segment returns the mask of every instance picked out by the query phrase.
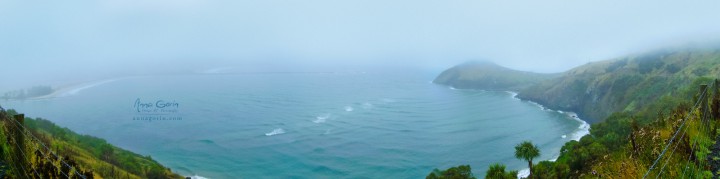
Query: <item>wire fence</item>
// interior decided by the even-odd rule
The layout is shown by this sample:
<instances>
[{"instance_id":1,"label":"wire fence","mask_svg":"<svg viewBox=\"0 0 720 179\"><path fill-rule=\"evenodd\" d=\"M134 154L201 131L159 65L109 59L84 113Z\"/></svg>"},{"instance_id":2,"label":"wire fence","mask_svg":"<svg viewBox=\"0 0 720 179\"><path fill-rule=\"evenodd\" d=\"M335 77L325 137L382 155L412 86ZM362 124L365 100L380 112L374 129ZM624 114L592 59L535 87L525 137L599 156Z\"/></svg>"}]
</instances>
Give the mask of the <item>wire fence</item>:
<instances>
[{"instance_id":1,"label":"wire fence","mask_svg":"<svg viewBox=\"0 0 720 179\"><path fill-rule=\"evenodd\" d=\"M15 148L13 152L17 155L11 155L10 159L14 160L14 164L19 166L12 167L12 169L19 177L30 178L54 178L54 176L43 172L38 172L38 167L30 165L27 161L33 157L26 152L27 147L29 146L31 150L29 151L35 151L37 160L43 160L43 163L49 164L61 175L56 177L88 179L87 177L79 172L77 168L69 164L52 150L41 140L37 137L20 122L24 120L24 115L20 114L15 116L15 119L9 119L3 116L8 138L8 143L14 144L10 146ZM5 110L0 108L4 116Z\"/></svg>"},{"instance_id":2,"label":"wire fence","mask_svg":"<svg viewBox=\"0 0 720 179\"><path fill-rule=\"evenodd\" d=\"M707 85L703 85L699 96L694 105L690 109L689 113L683 118L681 124L670 139L661 152L650 167L643 176L644 179L654 170L659 161L661 160L668 150L669 147L675 144L669 155L658 171L655 178L659 178L672 158L673 155L680 144L676 139L678 134L682 133L679 140L682 140L685 136L689 129L686 126L686 122L690 120L693 112L697 110L700 114L700 127L699 131L704 132L708 132L708 127L710 122L708 112L708 107L707 103L708 99L708 91L709 89ZM685 178L689 162L695 152L696 147L699 142L697 139L693 141L688 141L692 143L690 147L690 153L684 167L682 172L681 177ZM714 81L711 86L716 86L717 81ZM699 109L698 107L703 107Z\"/></svg>"}]
</instances>

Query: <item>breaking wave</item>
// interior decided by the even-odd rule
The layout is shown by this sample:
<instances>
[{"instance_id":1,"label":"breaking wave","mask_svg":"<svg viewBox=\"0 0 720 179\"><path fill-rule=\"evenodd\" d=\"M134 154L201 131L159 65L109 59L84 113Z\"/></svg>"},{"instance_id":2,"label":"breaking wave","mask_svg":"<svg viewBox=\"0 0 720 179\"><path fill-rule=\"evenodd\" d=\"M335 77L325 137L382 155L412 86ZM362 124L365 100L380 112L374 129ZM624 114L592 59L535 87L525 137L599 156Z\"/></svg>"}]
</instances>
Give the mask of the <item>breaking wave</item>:
<instances>
[{"instance_id":1,"label":"breaking wave","mask_svg":"<svg viewBox=\"0 0 720 179\"><path fill-rule=\"evenodd\" d=\"M272 136L282 134L286 133L285 132L282 128L278 128L274 129L274 130L270 132L265 134L267 136Z\"/></svg>"}]
</instances>

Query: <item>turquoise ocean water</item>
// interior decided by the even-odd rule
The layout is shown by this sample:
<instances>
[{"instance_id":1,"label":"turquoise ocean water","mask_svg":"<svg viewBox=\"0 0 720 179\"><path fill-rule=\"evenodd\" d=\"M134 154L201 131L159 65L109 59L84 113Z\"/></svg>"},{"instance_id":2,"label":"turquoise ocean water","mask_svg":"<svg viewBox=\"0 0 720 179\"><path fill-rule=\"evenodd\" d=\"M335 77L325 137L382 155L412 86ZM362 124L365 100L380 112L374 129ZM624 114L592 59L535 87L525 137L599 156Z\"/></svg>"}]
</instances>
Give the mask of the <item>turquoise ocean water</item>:
<instances>
[{"instance_id":1,"label":"turquoise ocean water","mask_svg":"<svg viewBox=\"0 0 720 179\"><path fill-rule=\"evenodd\" d=\"M372 73L355 72L351 73L275 73L197 74L127 77L86 83L65 89L52 98L18 101L2 101L3 107L16 109L30 117L42 117L80 133L100 137L115 145L153 158L180 174L210 178L423 178L434 168L444 168L469 163L478 177L483 177L488 165L497 162L503 163L513 170L521 170L527 167L525 162L514 158L514 145L525 140L532 140L542 151L540 160L548 160L556 158L562 145L569 140L576 139L587 132L587 125L567 113L545 109L534 103L515 99L513 93L500 91L458 90L430 83L435 74L422 72L392 73L376 72Z\"/></svg>"}]
</instances>

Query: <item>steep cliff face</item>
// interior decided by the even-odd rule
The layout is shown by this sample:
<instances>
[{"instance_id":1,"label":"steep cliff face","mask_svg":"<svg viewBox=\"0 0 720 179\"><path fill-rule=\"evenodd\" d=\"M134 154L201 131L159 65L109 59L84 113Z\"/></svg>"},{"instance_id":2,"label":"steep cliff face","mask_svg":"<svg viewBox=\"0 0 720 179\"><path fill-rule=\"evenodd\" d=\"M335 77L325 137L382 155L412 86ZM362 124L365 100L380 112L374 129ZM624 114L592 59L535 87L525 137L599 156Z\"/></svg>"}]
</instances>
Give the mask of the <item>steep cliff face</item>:
<instances>
[{"instance_id":1,"label":"steep cliff face","mask_svg":"<svg viewBox=\"0 0 720 179\"><path fill-rule=\"evenodd\" d=\"M642 110L647 105L665 95L674 95L681 87L686 86L696 79L704 77L711 78L720 78L720 50L663 50L638 55L619 58L611 60L590 63L567 71L560 77L544 81L530 87L520 90L518 97L524 99L538 102L554 109L573 111L578 112L583 118L592 122L597 122L604 119L614 112Z\"/></svg>"},{"instance_id":2,"label":"steep cliff face","mask_svg":"<svg viewBox=\"0 0 720 179\"><path fill-rule=\"evenodd\" d=\"M558 74L546 74L527 72L514 70L500 66L491 62L477 61L475 62L469 62L455 66L442 72L433 82L437 84L447 85L459 89L473 89L496 90L509 90L516 91L530 86L551 78L558 76Z\"/></svg>"}]
</instances>

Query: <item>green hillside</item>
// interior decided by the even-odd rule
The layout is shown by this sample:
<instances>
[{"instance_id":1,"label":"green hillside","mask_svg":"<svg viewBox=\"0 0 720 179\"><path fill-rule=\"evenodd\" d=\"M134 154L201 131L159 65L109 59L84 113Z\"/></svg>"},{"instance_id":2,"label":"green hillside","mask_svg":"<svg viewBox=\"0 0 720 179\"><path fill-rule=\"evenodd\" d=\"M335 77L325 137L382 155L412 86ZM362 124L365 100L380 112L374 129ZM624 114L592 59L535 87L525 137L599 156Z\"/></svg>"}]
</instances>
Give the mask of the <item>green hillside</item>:
<instances>
[{"instance_id":1,"label":"green hillside","mask_svg":"<svg viewBox=\"0 0 720 179\"><path fill-rule=\"evenodd\" d=\"M6 171L0 171L0 178L80 178L81 174L87 178L156 178L160 179L185 178L174 173L154 160L149 156L143 156L112 145L102 139L87 135L78 134L66 128L60 127L47 120L39 118L24 118L24 123L21 127L12 117L18 113L11 109L6 111L0 107L0 159L9 166ZM51 154L56 153L58 158Z\"/></svg>"},{"instance_id":2,"label":"green hillside","mask_svg":"<svg viewBox=\"0 0 720 179\"><path fill-rule=\"evenodd\" d=\"M442 72L433 82L437 84L447 85L459 89L473 89L496 90L509 90L516 91L548 79L558 76L558 74L547 74L527 72L514 70L500 66L491 62L481 61L476 61L474 62L468 62L453 67Z\"/></svg>"},{"instance_id":3,"label":"green hillside","mask_svg":"<svg viewBox=\"0 0 720 179\"><path fill-rule=\"evenodd\" d=\"M532 178L642 178L646 176L650 178L717 178L720 174L720 146L717 142L720 138L720 83L715 79L720 78L720 50L712 49L677 49L658 51L587 64L564 73L558 78L550 79L521 90L518 96L523 99L536 101L551 108L579 112L584 119L594 119L589 134L576 141L567 142L560 150L560 157L555 161L546 161L532 162ZM488 170L487 178L505 178L514 171L506 172L503 164L495 164ZM442 173L448 171L432 171L428 178L434 173ZM701 87L701 83L708 86L704 91ZM459 168L450 168L454 171Z\"/></svg>"},{"instance_id":4,"label":"green hillside","mask_svg":"<svg viewBox=\"0 0 720 179\"><path fill-rule=\"evenodd\" d=\"M553 109L578 112L581 118L594 122L601 121L614 112L654 113L658 111L645 111L646 106L664 96L677 95L679 88L686 86L699 77L720 77L720 50L663 50L604 61L590 63L567 71L561 77L548 80L519 91L518 98L534 101ZM666 111L671 109L666 107L661 109Z\"/></svg>"}]
</instances>

